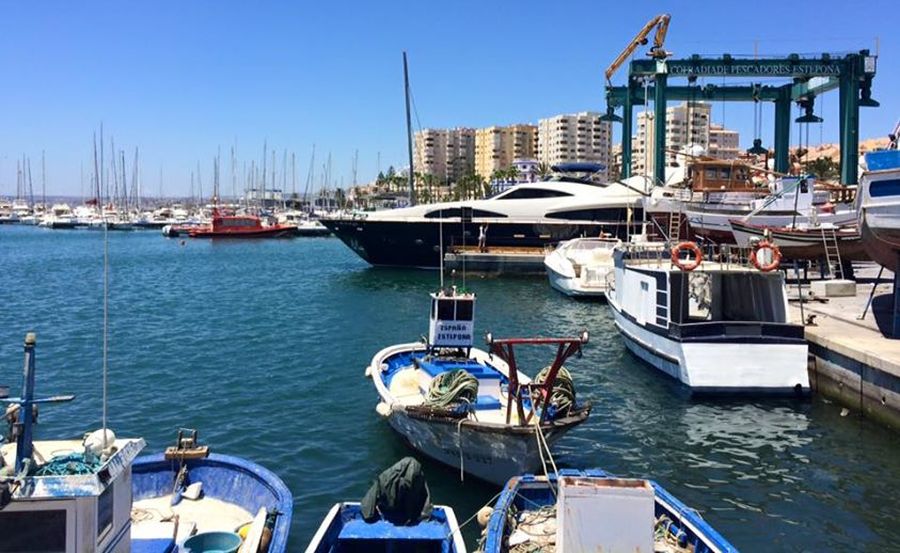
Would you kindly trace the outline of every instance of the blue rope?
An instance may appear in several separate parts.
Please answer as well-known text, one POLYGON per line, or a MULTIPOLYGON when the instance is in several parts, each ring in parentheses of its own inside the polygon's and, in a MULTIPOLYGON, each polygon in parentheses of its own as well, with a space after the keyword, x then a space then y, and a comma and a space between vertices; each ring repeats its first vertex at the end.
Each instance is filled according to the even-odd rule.
POLYGON ((79 475, 93 474, 97 472, 101 465, 99 459, 88 461, 83 454, 77 453, 67 455, 59 456, 53 458, 48 462, 37 469, 34 476, 56 476, 79 475))

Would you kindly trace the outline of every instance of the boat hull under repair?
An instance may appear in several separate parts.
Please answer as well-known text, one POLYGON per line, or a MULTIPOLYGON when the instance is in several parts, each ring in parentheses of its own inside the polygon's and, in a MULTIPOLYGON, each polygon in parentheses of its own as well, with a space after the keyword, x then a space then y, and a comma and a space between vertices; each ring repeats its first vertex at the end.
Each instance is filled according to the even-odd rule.
MULTIPOLYGON (((482 410, 482 421, 469 418, 450 417, 421 405, 404 405, 402 398, 393 397, 381 379, 380 372, 391 363, 391 359, 404 355, 424 354, 425 346, 421 343, 409 343, 389 347, 377 353, 366 373, 372 376, 383 402, 378 411, 386 417, 390 426, 413 448, 432 459, 486 481, 502 485, 513 475, 541 471, 542 459, 536 435, 536 424, 520 425, 488 422, 484 420, 488 415, 482 410)), ((543 423, 540 428, 549 448, 566 432, 586 419, 590 411, 590 404, 575 410, 567 416, 543 423)), ((471 359, 483 362, 488 359, 488 353, 472 348, 471 359)), ((489 363, 502 372, 506 365, 495 356, 489 363)), ((520 383, 528 382, 523 375, 519 375, 520 383)), ((479 411, 473 417, 477 419, 479 411)))
POLYGON ((805 343, 796 342, 777 344, 768 340, 757 343, 743 342, 680 342, 650 331, 638 324, 630 317, 615 307, 611 301, 616 325, 627 348, 638 358, 688 387, 695 394, 738 394, 753 393, 776 394, 794 394, 808 391, 808 376, 806 365, 808 351, 805 343))
POLYGON ((900 150, 868 152, 865 157, 868 169, 862 176, 859 195, 860 205, 858 216, 863 243, 872 259, 892 271, 896 270, 900 261, 900 150))

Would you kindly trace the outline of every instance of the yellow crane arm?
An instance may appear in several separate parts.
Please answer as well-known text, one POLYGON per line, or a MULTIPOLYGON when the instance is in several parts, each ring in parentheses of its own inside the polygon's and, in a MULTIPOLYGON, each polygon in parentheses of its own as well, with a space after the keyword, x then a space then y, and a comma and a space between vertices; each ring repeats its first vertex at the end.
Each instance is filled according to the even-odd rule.
POLYGON ((654 58, 659 59, 663 59, 669 55, 663 48, 663 44, 665 39, 671 16, 668 14, 660 14, 648 21, 640 31, 610 65, 605 72, 606 81, 611 82, 611 77, 618 69, 633 53, 638 47, 647 43, 647 37, 654 27, 657 27, 654 39, 654 45, 651 49, 649 55, 654 58))

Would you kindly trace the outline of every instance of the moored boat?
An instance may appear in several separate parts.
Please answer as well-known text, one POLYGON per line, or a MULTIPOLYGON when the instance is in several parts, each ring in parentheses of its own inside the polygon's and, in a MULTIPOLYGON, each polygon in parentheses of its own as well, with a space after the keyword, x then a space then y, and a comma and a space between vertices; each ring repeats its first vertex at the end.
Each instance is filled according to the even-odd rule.
POLYGON ((431 504, 430 493, 419 464, 414 458, 405 458, 383 472, 372 485, 361 502, 339 502, 331 508, 307 547, 306 553, 398 552, 411 551, 426 553, 465 553, 466 549, 454 511, 451 507, 431 504))
POLYGON ((292 494, 280 478, 269 470, 247 459, 209 452, 208 447, 198 444, 196 431, 187 432, 179 431, 177 442, 163 453, 136 458, 132 470, 132 485, 134 496, 132 508, 132 539, 135 551, 149 553, 173 551, 175 547, 184 548, 188 539, 202 540, 204 535, 219 539, 229 539, 236 543, 247 543, 248 551, 265 551, 269 553, 286 552, 293 507, 292 494))
POLYGON ((616 250, 614 288, 607 291, 607 299, 626 347, 642 360, 685 385, 694 393, 755 394, 792 393, 808 393, 807 350, 803 325, 790 323, 784 275, 777 270, 780 254, 776 245, 762 241, 751 256, 752 264, 744 263, 732 253, 720 252, 717 259, 704 260, 703 251, 693 243, 683 242, 672 248, 650 250, 645 246, 628 245, 616 250), (691 252, 692 259, 684 259, 685 252, 691 252))
POLYGON ((211 222, 207 225, 195 226, 187 230, 188 236, 195 238, 279 238, 296 236, 296 226, 283 224, 264 225, 260 217, 253 215, 224 215, 215 210, 211 222))
POLYGON ((0 445, 0 549, 7 551, 49 551, 71 553, 126 553, 133 550, 131 539, 132 463, 146 444, 142 438, 118 439, 110 429, 102 429, 86 434, 84 439, 34 440, 37 405, 72 401, 75 396, 61 395, 43 398, 35 397, 35 358, 36 336, 30 332, 25 338, 25 363, 21 397, 1 400, 11 404, 6 412, 14 442, 0 445))
POLYGON ((857 225, 838 227, 829 224, 815 225, 805 225, 796 227, 768 227, 743 221, 737 218, 730 221, 737 245, 741 248, 752 248, 753 242, 768 239, 777 244, 786 259, 817 259, 826 257, 835 251, 839 254, 840 259, 846 261, 869 260, 857 225))
POLYGON ((440 462, 492 483, 504 483, 510 476, 538 469, 554 443, 569 430, 587 419, 591 409, 590 403, 578 404, 571 377, 562 364, 587 341, 587 332, 578 338, 542 338, 495 340, 488 334, 489 352, 473 347, 475 295, 454 290, 431 294, 431 313, 428 340, 389 346, 376 353, 365 372, 372 380, 380 400, 375 410, 415 449, 440 462), (558 346, 556 359, 533 380, 519 372, 512 351, 516 344, 542 344, 558 346))
POLYGON ((633 221, 641 220, 641 192, 631 185, 643 187, 643 182, 598 184, 592 180, 575 176, 563 165, 557 174, 541 182, 518 184, 488 199, 425 204, 402 208, 323 218, 321 222, 356 253, 372 265, 435 268, 440 265, 443 252, 452 247, 478 245, 480 236, 484 236, 482 247, 489 248, 542 248, 555 245, 560 241, 583 236, 596 236, 605 231, 621 239, 627 236, 633 221))
POLYGON ((623 242, 617 239, 600 237, 601 238, 578 238, 563 242, 556 248, 545 256, 544 263, 551 287, 569 296, 603 298, 607 287, 607 279, 613 269, 613 250, 623 242))
POLYGON ((654 481, 644 479, 618 478, 598 469, 584 470, 564 469, 545 477, 530 475, 516 476, 509 481, 495 504, 485 529, 480 553, 512 553, 530 551, 640 551, 668 553, 724 553, 738 551, 693 509, 687 506, 654 481))

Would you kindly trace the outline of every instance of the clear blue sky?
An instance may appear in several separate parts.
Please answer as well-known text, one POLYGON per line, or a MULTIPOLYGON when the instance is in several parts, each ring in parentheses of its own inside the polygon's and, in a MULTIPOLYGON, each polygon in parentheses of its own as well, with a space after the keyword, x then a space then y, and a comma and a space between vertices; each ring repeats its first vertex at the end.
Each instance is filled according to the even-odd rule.
MULTIPOLYGON (((165 194, 186 193, 191 171, 200 161, 205 187, 210 187, 213 157, 220 146, 227 162, 229 148, 236 142, 240 162, 261 158, 264 139, 280 153, 285 147, 298 155, 298 182, 304 183, 312 147, 316 143, 318 171, 330 151, 335 180, 350 184, 353 152, 359 150, 359 181, 373 178, 379 151, 382 167, 406 165, 401 51, 409 51, 413 92, 421 127, 480 126, 526 122, 563 112, 605 109, 602 71, 647 19, 665 9, 648 2, 482 2, 238 2, 216 1, 138 2, 1 2, 0 11, 0 196, 15 193, 15 159, 29 155, 37 188, 41 150, 47 151, 48 193, 80 193, 79 166, 89 167, 92 133, 103 121, 106 133, 131 155, 140 146, 145 186, 155 193, 163 166, 165 194)), ((862 137, 885 136, 900 115, 900 9, 896 1, 820 2, 758 0, 754 2, 678 2, 667 7, 673 18, 666 46, 678 56, 693 54, 752 54, 756 39, 761 54, 841 52, 881 46, 874 95, 883 107, 862 110, 862 137)), ((744 145, 752 140, 752 107, 748 104, 715 105, 713 118, 741 131, 744 145)), ((826 121, 821 133, 826 141, 837 141, 837 92, 822 99, 826 121)), ((766 107, 764 144, 771 145, 771 106, 766 107)), ((819 139, 819 129, 812 127, 811 141, 819 139)))

